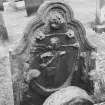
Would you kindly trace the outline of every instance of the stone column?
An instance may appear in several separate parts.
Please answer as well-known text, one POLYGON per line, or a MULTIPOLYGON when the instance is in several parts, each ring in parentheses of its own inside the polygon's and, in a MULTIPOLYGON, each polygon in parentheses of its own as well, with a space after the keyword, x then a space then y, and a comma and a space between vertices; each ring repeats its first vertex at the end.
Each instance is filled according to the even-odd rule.
POLYGON ((96 5, 96 20, 97 24, 103 24, 104 21, 105 23, 105 0, 97 0, 96 5))

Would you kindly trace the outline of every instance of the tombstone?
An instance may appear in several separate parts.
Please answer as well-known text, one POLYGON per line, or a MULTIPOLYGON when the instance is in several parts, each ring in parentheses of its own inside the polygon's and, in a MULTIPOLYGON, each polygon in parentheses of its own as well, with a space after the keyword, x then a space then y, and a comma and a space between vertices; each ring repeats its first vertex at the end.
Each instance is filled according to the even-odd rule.
POLYGON ((40 5, 43 3, 43 0, 24 0, 25 2, 26 11, 28 16, 29 16, 35 13, 40 5))
POLYGON ((33 20, 28 24, 24 32, 24 35, 18 46, 15 50, 11 51, 10 50, 10 55, 11 69, 13 80, 13 85, 14 99, 15 105, 42 105, 45 100, 48 96, 54 92, 66 87, 71 86, 77 86, 83 89, 89 93, 90 94, 92 94, 93 90, 93 81, 90 80, 88 74, 91 70, 95 68, 95 59, 92 58, 92 54, 96 49, 91 45, 90 44, 86 38, 86 34, 85 30, 83 26, 78 20, 74 19, 73 11, 72 10, 69 5, 62 1, 58 1, 52 0, 54 1, 47 1, 43 3, 40 7, 37 12, 37 14, 33 20))
POLYGON ((0 0, 0 11, 4 11, 3 0, 0 0))

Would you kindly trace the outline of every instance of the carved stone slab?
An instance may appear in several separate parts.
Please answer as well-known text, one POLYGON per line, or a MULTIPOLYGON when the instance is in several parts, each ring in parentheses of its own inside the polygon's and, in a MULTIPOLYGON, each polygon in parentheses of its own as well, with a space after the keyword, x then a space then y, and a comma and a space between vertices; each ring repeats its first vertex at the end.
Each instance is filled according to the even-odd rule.
POLYGON ((91 93, 93 92, 93 82, 89 80, 88 72, 93 69, 94 69, 95 66, 94 59, 91 58, 91 53, 96 50, 95 49, 94 47, 90 45, 86 38, 86 34, 85 30, 83 26, 78 20, 74 19, 74 17, 72 9, 65 2, 61 1, 46 1, 46 2, 42 4, 38 10, 36 18, 31 21, 27 26, 24 32, 24 35, 19 45, 14 51, 10 52, 11 68, 12 73, 13 77, 13 83, 14 95, 15 105, 27 105, 25 104, 32 105, 42 105, 42 104, 47 97, 52 93, 59 90, 60 89, 67 87, 71 85, 74 85, 84 89, 88 92, 91 93))

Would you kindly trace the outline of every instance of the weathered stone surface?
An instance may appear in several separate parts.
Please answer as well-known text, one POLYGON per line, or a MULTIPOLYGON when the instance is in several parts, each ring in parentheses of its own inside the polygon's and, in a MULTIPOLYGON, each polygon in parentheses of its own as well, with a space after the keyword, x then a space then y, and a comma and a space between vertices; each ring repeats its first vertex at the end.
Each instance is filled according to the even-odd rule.
POLYGON ((0 105, 14 105, 13 94, 12 82, 11 75, 10 63, 8 53, 8 49, 5 45, 5 48, 4 46, 0 46, 0 105))
POLYGON ((13 82, 15 105, 27 105, 25 104, 31 105, 35 104, 36 105, 42 105, 42 104, 47 97, 52 93, 70 85, 74 85, 84 89, 89 93, 93 93, 93 82, 89 80, 89 78, 88 74, 95 66, 95 61, 92 57, 91 53, 96 49, 87 42, 85 29, 82 24, 74 18, 72 9, 64 2, 60 1, 47 1, 43 4, 42 4, 37 13, 37 18, 33 19, 27 26, 25 30, 24 35, 18 47, 12 52, 10 52, 11 68, 12 73, 13 77, 13 82))

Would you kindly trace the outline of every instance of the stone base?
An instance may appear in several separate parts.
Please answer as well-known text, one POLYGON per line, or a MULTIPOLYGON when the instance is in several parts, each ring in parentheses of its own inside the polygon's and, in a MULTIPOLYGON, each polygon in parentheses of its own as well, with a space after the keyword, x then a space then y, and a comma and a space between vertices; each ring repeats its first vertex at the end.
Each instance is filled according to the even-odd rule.
POLYGON ((103 25, 95 25, 93 26, 93 30, 98 33, 102 33, 105 32, 105 24, 101 24, 103 25))

